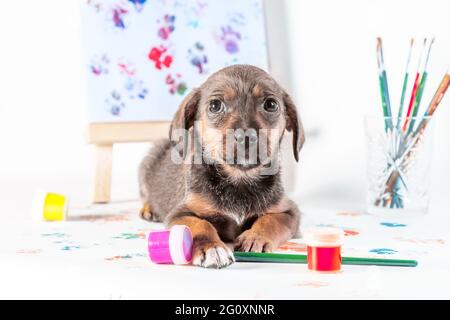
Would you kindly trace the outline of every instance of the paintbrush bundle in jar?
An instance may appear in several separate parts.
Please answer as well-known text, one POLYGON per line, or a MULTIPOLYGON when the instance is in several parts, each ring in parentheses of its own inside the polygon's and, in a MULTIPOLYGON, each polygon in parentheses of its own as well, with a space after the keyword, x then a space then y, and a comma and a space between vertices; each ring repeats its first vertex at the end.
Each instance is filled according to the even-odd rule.
POLYGON ((450 84, 450 67, 446 72, 436 92, 422 117, 418 116, 428 75, 427 67, 434 39, 424 39, 422 48, 409 102, 405 116, 403 113, 409 78, 409 67, 414 43, 414 39, 411 40, 404 79, 402 89, 401 98, 395 125, 390 102, 386 70, 384 64, 382 41, 378 37, 377 42, 377 54, 380 89, 384 119, 383 128, 377 132, 369 121, 366 122, 366 126, 369 145, 368 171, 369 179, 369 211, 374 212, 380 209, 404 209, 421 210, 428 203, 424 199, 427 189, 425 181, 428 175, 428 168, 430 160, 431 134, 431 121, 434 114, 450 84))

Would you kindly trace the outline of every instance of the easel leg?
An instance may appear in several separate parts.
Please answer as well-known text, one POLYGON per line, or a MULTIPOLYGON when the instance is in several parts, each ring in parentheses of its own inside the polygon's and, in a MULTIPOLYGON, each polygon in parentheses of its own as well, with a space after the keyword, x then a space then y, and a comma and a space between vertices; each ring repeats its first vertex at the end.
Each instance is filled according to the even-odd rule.
POLYGON ((110 201, 111 185, 112 166, 113 148, 113 144, 107 145, 95 145, 94 174, 94 184, 93 203, 107 203, 110 201))

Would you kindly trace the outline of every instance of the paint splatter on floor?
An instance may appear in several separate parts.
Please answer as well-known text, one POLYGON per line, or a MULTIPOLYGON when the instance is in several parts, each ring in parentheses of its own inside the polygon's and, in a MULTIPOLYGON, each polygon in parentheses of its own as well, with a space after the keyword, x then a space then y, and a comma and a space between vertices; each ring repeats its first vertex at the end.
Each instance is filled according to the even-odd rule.
POLYGON ((96 214, 86 215, 72 216, 67 220, 74 221, 79 221, 98 222, 121 222, 130 221, 130 218, 131 214, 127 213, 125 214, 96 214))
POLYGON ((399 223, 387 222, 381 222, 380 225, 388 227, 405 227, 408 225, 399 223))
POLYGON ((122 233, 118 236, 112 237, 115 239, 122 239, 126 240, 137 239, 145 239, 146 236, 145 233, 122 233))
POLYGON ((42 234, 43 237, 47 237, 64 238, 69 237, 71 236, 65 233, 53 232, 55 233, 48 233, 42 234))
POLYGON ((135 254, 117 255, 118 256, 108 257, 104 259, 107 261, 116 261, 127 260, 132 259, 138 257, 146 257, 146 255, 141 253, 137 253, 139 254, 135 254))
POLYGON ((344 236, 356 236, 360 234, 360 231, 356 229, 352 228, 349 228, 341 227, 331 224, 318 224, 315 226, 320 227, 326 227, 342 229, 344 232, 344 236))
POLYGON ((132 256, 128 254, 126 255, 118 256, 108 257, 110 258, 105 258, 105 260, 110 261, 117 261, 121 260, 132 259, 132 256))
POLYGON ((336 226, 332 224, 328 224, 320 223, 321 224, 316 224, 316 227, 334 227, 332 228, 336 227, 336 226))
POLYGON ((33 255, 42 253, 42 250, 40 249, 21 249, 16 252, 16 253, 21 254, 26 254, 33 255))
POLYGON ((392 249, 386 248, 377 248, 369 251, 369 252, 374 253, 381 255, 391 255, 395 253, 397 253, 397 251, 392 249))
POLYGON ((346 229, 342 230, 344 231, 344 236, 355 236, 359 235, 359 231, 358 231, 354 229, 346 229))
POLYGON ((63 251, 69 251, 81 249, 81 247, 79 246, 65 246, 60 249, 63 251))
POLYGON ((152 228, 140 228, 136 230, 141 233, 146 233, 157 230, 158 229, 152 228))
POLYGON ((307 250, 307 248, 305 244, 302 244, 294 242, 286 242, 286 243, 279 247, 277 250, 283 251, 302 252, 306 252, 307 250))
POLYGON ((356 217, 364 215, 364 213, 356 212, 339 212, 335 215, 341 216, 345 216, 356 217))
POLYGON ((60 240, 56 241, 54 241, 51 243, 58 244, 65 244, 67 245, 75 243, 74 241, 60 240))
POLYGON ((404 238, 398 237, 394 239, 402 242, 414 243, 413 244, 433 245, 445 245, 445 240, 441 239, 422 239, 408 238, 404 238))
POLYGON ((303 287, 307 287, 318 288, 325 287, 330 285, 331 284, 327 282, 317 281, 303 281, 303 282, 296 284, 296 286, 303 287))

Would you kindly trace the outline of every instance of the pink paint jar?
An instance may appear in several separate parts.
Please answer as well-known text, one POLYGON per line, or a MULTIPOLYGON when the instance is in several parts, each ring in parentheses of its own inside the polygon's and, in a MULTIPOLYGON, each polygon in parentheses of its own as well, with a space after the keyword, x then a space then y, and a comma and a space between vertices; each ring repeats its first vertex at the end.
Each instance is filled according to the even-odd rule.
POLYGON ((307 255, 308 269, 313 271, 328 272, 337 272, 341 270, 342 260, 341 251, 341 247, 343 243, 344 233, 341 229, 325 227, 322 228, 313 228, 306 231, 304 237, 307 248, 307 255))
POLYGON ((148 238, 148 248, 149 256, 152 262, 160 264, 174 264, 178 265, 187 264, 191 261, 192 257, 193 238, 190 229, 184 225, 174 225, 170 230, 154 231, 149 233, 148 238))

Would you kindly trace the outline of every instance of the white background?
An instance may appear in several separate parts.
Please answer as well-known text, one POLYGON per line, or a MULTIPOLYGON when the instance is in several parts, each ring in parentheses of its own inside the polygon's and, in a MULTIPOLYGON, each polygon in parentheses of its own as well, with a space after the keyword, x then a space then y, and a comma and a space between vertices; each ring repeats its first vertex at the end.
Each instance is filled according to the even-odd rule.
MULTIPOLYGON (((385 41, 385 55, 393 102, 398 101, 409 38, 413 36, 435 35, 437 39, 430 62, 430 77, 423 101, 428 101, 450 62, 450 30, 448 26, 450 2, 434 0, 424 1, 346 1, 267 0, 269 7, 282 8, 268 12, 269 19, 281 20, 268 33, 284 35, 272 41, 272 47, 288 49, 274 54, 278 59, 271 62, 275 75, 288 87, 300 107, 304 124, 310 134, 302 154, 297 182, 299 195, 296 199, 300 204, 356 209, 362 208, 364 200, 364 135, 362 121, 363 113, 381 113, 378 91, 375 49, 375 37, 381 35, 385 41), (282 31, 282 22, 286 22, 287 34, 282 31)), ((77 0, 26 0, 3 2, 0 23, 0 208, 2 215, 11 217, 13 208, 22 214, 29 205, 34 188, 42 187, 65 193, 76 199, 88 199, 90 195, 91 159, 91 147, 86 145, 84 138, 86 115, 83 78, 84 74, 79 47, 79 4, 77 0)), ((433 167, 432 206, 448 208, 446 201, 450 188, 450 98, 446 96, 436 116, 433 167)), ((136 168, 146 149, 147 145, 125 145, 116 147, 114 160, 113 199, 137 198, 136 168)))

